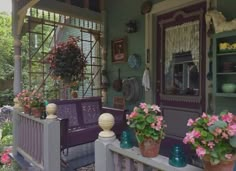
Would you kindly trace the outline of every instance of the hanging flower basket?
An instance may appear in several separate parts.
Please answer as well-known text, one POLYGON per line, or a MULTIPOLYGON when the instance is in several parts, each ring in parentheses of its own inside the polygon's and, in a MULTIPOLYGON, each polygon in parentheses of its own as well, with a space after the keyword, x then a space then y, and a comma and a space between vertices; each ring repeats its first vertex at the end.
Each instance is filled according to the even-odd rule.
POLYGON ((76 81, 81 81, 85 79, 85 75, 86 63, 87 63, 86 58, 78 45, 78 38, 72 37, 71 35, 66 42, 61 42, 59 43, 51 50, 47 60, 50 65, 51 75, 52 78, 58 80, 62 80, 65 84, 69 84, 76 81))

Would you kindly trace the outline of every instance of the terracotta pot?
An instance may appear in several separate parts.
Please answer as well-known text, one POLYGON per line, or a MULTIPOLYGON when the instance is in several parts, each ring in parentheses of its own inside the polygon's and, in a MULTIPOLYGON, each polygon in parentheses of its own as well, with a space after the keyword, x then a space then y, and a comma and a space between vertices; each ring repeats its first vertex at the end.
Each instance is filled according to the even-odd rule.
POLYGON ((71 94, 72 98, 78 98, 78 92, 76 91, 72 91, 71 94))
POLYGON ((23 110, 24 108, 24 111, 25 114, 30 114, 31 110, 30 112, 30 107, 26 106, 24 106, 23 110))
POLYGON ((39 118, 41 115, 43 111, 43 108, 32 107, 31 111, 33 116, 37 118, 39 118))
POLYGON ((146 138, 143 142, 139 144, 139 146, 141 154, 145 157, 155 157, 159 154, 160 146, 161 141, 159 140, 155 140, 151 138, 146 138))
POLYGON ((209 160, 204 160, 203 158, 204 170, 205 171, 233 171, 234 169, 235 160, 223 161, 216 165, 212 165, 209 160))

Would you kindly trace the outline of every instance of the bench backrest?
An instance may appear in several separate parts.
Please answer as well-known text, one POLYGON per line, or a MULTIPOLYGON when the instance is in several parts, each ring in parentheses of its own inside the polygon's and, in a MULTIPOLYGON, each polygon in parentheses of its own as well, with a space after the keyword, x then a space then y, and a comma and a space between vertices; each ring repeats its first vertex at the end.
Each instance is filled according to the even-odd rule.
POLYGON ((98 119, 101 113, 101 108, 102 104, 101 101, 101 97, 90 97, 88 98, 79 99, 67 100, 57 100, 51 101, 56 104, 57 104, 57 116, 62 119, 68 119, 69 123, 68 124, 69 129, 73 129, 84 128, 93 125, 97 125, 98 119))

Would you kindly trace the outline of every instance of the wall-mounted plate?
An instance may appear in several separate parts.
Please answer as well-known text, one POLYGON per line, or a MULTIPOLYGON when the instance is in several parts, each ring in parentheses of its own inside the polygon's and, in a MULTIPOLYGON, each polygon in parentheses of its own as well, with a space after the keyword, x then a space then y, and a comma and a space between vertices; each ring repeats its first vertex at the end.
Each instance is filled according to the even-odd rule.
POLYGON ((130 55, 128 59, 128 63, 129 67, 134 69, 135 68, 139 68, 141 63, 140 60, 139 56, 135 54, 131 54, 133 55, 130 55))

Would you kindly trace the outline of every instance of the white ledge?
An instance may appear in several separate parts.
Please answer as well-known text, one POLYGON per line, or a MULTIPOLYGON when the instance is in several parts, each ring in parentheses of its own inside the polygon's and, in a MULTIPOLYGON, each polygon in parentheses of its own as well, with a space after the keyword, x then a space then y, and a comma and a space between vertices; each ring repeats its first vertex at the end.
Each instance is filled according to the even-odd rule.
POLYGON ((115 152, 139 162, 157 169, 160 169, 166 171, 203 171, 203 169, 188 164, 184 167, 176 167, 169 165, 169 158, 161 155, 156 156, 158 157, 153 158, 149 158, 143 157, 140 153, 139 149, 136 147, 135 147, 128 149, 124 149, 120 148, 120 143, 117 139, 116 141, 109 145, 109 149, 114 152, 115 152))

